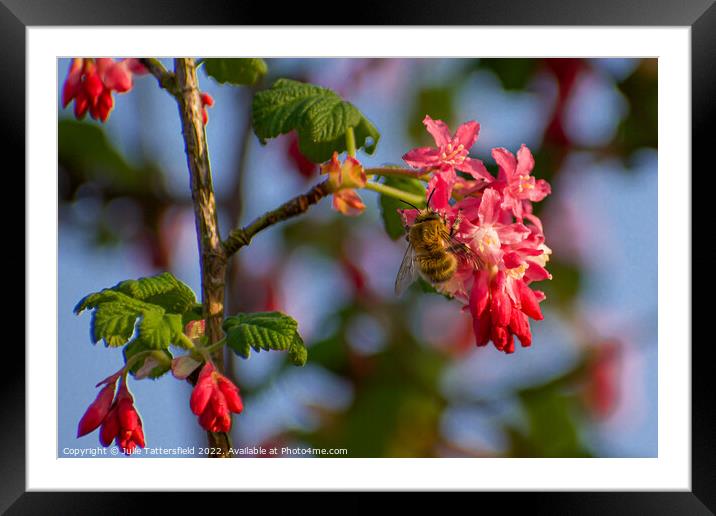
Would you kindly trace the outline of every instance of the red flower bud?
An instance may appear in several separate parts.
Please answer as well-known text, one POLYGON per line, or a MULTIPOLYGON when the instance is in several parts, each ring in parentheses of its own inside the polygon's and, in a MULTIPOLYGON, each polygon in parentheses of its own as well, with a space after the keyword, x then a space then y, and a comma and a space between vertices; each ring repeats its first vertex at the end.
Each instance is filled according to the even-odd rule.
POLYGON ((208 113, 206 108, 214 105, 214 100, 207 92, 201 92, 200 97, 202 104, 202 115, 203 123, 205 126, 208 122, 208 113))
POLYGON ((242 413, 243 405, 239 393, 239 389, 229 380, 215 370, 213 364, 207 363, 201 371, 190 400, 190 406, 193 413, 199 416, 198 420, 200 425, 207 430, 213 432, 229 432, 231 425, 231 412, 242 413))
POLYGON ((111 407, 115 392, 116 383, 113 382, 106 385, 99 393, 94 401, 90 405, 81 419, 79 423, 77 437, 81 437, 93 431, 98 428, 109 412, 111 407))

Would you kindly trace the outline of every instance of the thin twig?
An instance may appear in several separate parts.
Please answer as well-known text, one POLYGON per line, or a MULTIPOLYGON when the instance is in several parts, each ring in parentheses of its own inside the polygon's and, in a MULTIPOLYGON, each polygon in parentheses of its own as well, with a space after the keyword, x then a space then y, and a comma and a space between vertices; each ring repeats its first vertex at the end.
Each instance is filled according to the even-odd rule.
POLYGON ((259 232, 275 224, 306 212, 311 205, 315 204, 330 193, 328 186, 325 181, 314 186, 311 190, 288 201, 277 208, 264 214, 256 219, 251 223, 243 228, 233 229, 223 244, 226 256, 231 256, 241 248, 249 244, 252 238, 259 232))

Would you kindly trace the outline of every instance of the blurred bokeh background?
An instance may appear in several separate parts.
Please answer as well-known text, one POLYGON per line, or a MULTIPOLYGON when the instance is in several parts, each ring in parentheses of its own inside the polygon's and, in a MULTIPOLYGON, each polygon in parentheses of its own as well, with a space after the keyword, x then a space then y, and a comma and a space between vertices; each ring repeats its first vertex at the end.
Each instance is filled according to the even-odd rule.
MULTIPOLYGON (((500 145, 515 151, 524 142, 536 154, 535 176, 551 181, 553 194, 537 206, 553 253, 548 267, 555 279, 540 284, 547 294, 542 322, 533 322, 533 346, 505 356, 491 346, 476 349, 469 319, 457 302, 414 288, 398 300, 391 290, 406 243, 390 240, 383 229, 378 200, 372 191, 360 192, 369 209, 357 219, 340 216, 324 200, 306 215, 263 232, 232 261, 226 312, 281 310, 296 318, 310 354, 305 368, 290 366, 283 353, 253 353, 249 360, 228 356, 228 374, 241 389, 246 409, 233 423, 234 446, 286 446, 346 448, 350 457, 652 457, 657 455, 657 60, 651 59, 268 59, 269 73, 258 89, 282 76, 333 88, 358 107, 383 134, 374 156, 359 155, 366 167, 398 163, 407 149, 432 143, 421 122, 426 113, 452 126, 474 118, 482 124, 479 140, 471 152, 495 172, 489 149, 500 145)), ((115 98, 116 107, 106 124, 74 121, 70 110, 59 110, 59 424, 58 449, 98 446, 97 433, 76 440, 77 422, 96 394, 95 383, 122 366, 122 351, 90 344, 88 315, 74 316, 71 309, 82 296, 124 280, 168 270, 199 292, 198 253, 180 125, 175 102, 148 76, 136 78, 134 90, 115 98)), ((223 234, 303 191, 319 180, 317 166, 301 161, 291 135, 260 145, 249 127, 249 107, 254 88, 223 87, 201 73, 201 87, 215 98, 207 130, 223 234)), ((148 446, 203 446, 207 441, 188 405, 191 386, 166 375, 158 380, 129 381, 144 422, 148 446)), ((70 62, 58 60, 58 97, 70 62)))

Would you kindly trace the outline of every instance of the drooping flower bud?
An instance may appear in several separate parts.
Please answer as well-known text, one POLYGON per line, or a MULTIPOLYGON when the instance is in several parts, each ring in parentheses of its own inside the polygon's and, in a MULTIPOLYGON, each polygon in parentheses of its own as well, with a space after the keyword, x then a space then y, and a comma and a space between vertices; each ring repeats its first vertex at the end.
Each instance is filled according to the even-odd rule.
POLYGON ((98 428, 110 410, 115 393, 116 383, 116 379, 112 382, 107 384, 99 393, 94 401, 90 405, 81 419, 78 426, 77 437, 81 437, 93 431, 98 428))
POLYGON ((200 374, 191 396, 190 405, 192 412, 198 416, 199 424, 208 431, 215 432, 229 432, 231 425, 231 412, 241 413, 243 409, 242 401, 239 395, 239 389, 229 380, 215 370, 213 364, 206 363, 200 374))
POLYGON ((134 401, 124 381, 120 387, 114 402, 111 408, 104 419, 100 431, 100 443, 107 448, 114 439, 118 447, 126 454, 131 454, 134 449, 138 446, 142 448, 145 446, 144 436, 141 419, 134 406, 134 401))
POLYGON ((208 114, 207 107, 212 107, 214 104, 214 100, 212 96, 205 92, 202 92, 200 95, 202 106, 202 116, 203 124, 207 126, 208 120, 208 114))

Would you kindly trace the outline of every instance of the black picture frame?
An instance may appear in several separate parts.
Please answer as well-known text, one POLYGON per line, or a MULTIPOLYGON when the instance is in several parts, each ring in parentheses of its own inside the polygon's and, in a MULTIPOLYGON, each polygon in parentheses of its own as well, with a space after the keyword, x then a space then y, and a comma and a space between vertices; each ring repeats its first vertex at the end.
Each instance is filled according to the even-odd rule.
MULTIPOLYGON (((709 128, 714 129, 716 70, 716 7, 713 0, 680 1, 676 0, 572 0, 514 0, 415 2, 379 2, 368 0, 356 7, 349 21, 361 25, 529 25, 691 26, 692 130, 692 169, 712 173, 713 165, 707 161, 712 144, 709 128)), ((0 52, 2 133, 3 156, 17 159, 13 170, 24 170, 25 100, 25 28, 39 25, 201 25, 294 24, 303 17, 308 24, 327 24, 349 20, 344 14, 336 15, 334 3, 308 11, 303 3, 285 4, 279 9, 267 4, 201 0, 150 1, 146 0, 0 0, 0 52)), ((532 513, 563 514, 714 514, 716 510, 716 433, 714 427, 716 381, 708 356, 709 342, 693 340, 692 356, 692 490, 688 492, 512 493, 478 495, 496 497, 502 512, 528 504, 532 513)), ((24 357, 17 356, 12 367, 5 366, 1 375, 0 429, 2 446, 0 465, 0 509, 9 514, 129 514, 146 505, 147 493, 55 493, 25 492, 25 376, 24 357)), ((713 260, 692 259, 692 270, 712 269, 713 260)), ((173 500, 186 508, 191 497, 172 494, 173 500)), ((16 256, 17 269, 31 275, 21 256, 16 256)), ((668 345, 690 344, 685 332, 685 342, 668 345)))

